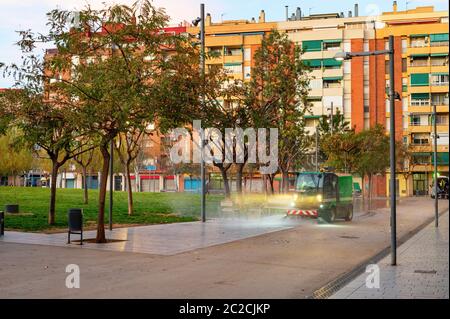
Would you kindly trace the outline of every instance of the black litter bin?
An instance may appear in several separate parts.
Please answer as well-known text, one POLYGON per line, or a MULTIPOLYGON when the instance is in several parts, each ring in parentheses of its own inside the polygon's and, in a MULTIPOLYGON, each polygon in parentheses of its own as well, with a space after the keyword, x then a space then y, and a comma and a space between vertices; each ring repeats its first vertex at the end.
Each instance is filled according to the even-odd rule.
POLYGON ((68 209, 68 242, 70 245, 70 235, 73 234, 81 234, 80 245, 84 244, 83 243, 83 210, 78 208, 68 209))

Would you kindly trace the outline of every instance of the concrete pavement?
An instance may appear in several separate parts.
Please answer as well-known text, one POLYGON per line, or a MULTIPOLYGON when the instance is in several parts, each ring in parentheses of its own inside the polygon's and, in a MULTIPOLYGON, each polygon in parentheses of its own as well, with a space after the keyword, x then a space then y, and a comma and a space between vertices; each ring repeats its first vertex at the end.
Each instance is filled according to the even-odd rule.
MULTIPOLYGON (((23 244, 0 242, 0 298, 203 298, 305 298, 310 296, 318 289, 343 274, 347 273, 379 252, 389 246, 389 208, 384 208, 368 214, 360 214, 351 222, 338 222, 332 225, 320 224, 310 221, 301 222, 295 227, 199 249, 190 250, 172 255, 160 255, 88 249, 76 249, 56 246, 23 244), (80 268, 82 286, 78 289, 68 289, 65 285, 66 274, 65 269, 68 264, 77 264, 80 268)), ((398 234, 400 239, 433 217, 433 201, 427 198, 414 198, 400 202, 398 209, 398 234)), ((448 202, 441 201, 441 209, 448 209, 448 202)))
POLYGON ((375 287, 371 288, 366 286, 366 279, 371 272, 365 273, 353 280, 331 297, 331 299, 373 299, 416 298, 449 299, 449 216, 448 212, 441 216, 438 229, 435 227, 434 222, 430 224, 407 241, 398 248, 398 262, 397 266, 390 266, 390 256, 386 257, 377 263, 380 271, 379 289, 375 287))

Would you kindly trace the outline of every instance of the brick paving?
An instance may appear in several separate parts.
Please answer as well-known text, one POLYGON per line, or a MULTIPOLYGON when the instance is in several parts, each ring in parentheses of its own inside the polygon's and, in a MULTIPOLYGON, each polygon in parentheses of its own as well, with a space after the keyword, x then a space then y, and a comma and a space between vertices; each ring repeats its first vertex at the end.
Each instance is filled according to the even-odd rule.
POLYGON ((448 211, 440 217, 439 228, 435 228, 434 222, 427 226, 399 247, 397 253, 397 266, 390 266, 390 254, 382 259, 378 264, 380 271, 380 284, 379 288, 366 288, 366 279, 369 273, 362 274, 331 296, 331 299, 370 299, 374 298, 381 299, 406 298, 411 299, 449 299, 449 215, 448 211))

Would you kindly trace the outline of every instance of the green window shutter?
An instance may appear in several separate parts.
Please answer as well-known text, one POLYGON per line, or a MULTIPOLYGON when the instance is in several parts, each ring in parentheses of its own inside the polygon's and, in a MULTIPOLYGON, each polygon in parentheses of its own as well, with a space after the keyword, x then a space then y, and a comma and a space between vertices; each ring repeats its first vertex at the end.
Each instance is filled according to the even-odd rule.
POLYGON ((323 77, 323 80, 326 81, 331 81, 342 80, 343 77, 341 76, 338 76, 334 77, 323 77))
POLYGON ((240 66, 243 64, 241 63, 224 63, 224 66, 240 66))
POLYGON ((419 57, 427 57, 430 55, 428 54, 411 54, 410 57, 414 57, 412 58, 419 57))
POLYGON ((446 75, 450 75, 449 74, 448 72, 440 72, 438 73, 432 73, 432 76, 446 75))
POLYGON ((311 59, 307 60, 303 60, 305 64, 311 67, 321 67, 321 65, 322 61, 319 59, 311 59))
MULTIPOLYGON (((449 153, 447 152, 438 152, 437 155, 437 164, 440 165, 449 165, 449 153)), ((434 166, 434 158, 433 153, 431 153, 432 157, 432 162, 434 166)))
POLYGON ((319 115, 304 115, 304 118, 307 119, 319 119, 322 117, 319 115))
POLYGON ((430 37, 430 41, 433 42, 449 41, 449 34, 447 33, 444 33, 440 34, 431 34, 430 37))
POLYGON ((434 57, 444 57, 448 56, 448 53, 431 53, 431 56, 434 57))
POLYGON ((429 84, 429 74, 427 73, 418 73, 416 74, 411 74, 411 86, 428 86, 429 84))
POLYGON ((422 37, 426 37, 429 35, 427 34, 413 34, 409 36, 412 38, 422 37))
POLYGON ((340 39, 331 39, 327 40, 323 40, 324 43, 340 43, 343 41, 340 39))
POLYGON ((412 93, 411 96, 412 99, 428 99, 430 98, 429 93, 412 93))
POLYGON ((333 58, 329 58, 331 59, 324 59, 323 61, 323 65, 324 67, 331 66, 340 66, 342 65, 342 61, 339 61, 333 58))
POLYGON ((305 52, 314 51, 322 51, 322 40, 312 40, 308 41, 303 41, 302 43, 302 47, 305 52))

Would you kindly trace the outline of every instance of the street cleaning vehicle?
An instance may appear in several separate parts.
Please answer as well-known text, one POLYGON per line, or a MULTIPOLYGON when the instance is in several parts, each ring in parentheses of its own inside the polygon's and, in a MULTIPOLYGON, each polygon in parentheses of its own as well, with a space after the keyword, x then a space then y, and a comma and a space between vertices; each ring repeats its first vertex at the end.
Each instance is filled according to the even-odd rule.
POLYGON ((337 219, 341 218, 347 221, 351 221, 353 217, 353 180, 351 175, 340 175, 329 172, 299 172, 296 178, 295 191, 292 195, 290 207, 287 211, 287 216, 299 216, 315 218, 321 218, 328 222, 333 222, 337 219))

